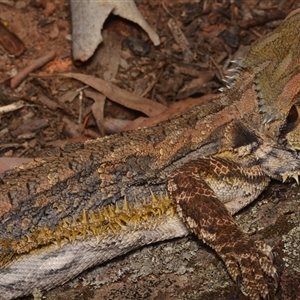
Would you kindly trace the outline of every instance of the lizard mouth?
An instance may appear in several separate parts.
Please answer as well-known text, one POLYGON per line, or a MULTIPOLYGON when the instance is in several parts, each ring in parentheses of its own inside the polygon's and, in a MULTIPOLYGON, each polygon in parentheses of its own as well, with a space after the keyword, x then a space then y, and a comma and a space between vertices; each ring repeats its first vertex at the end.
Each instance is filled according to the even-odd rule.
POLYGON ((293 178, 296 182, 298 185, 299 183, 299 179, 300 171, 297 171, 293 172, 289 172, 282 175, 281 174, 282 180, 283 183, 287 181, 289 181, 293 178))
POLYGON ((270 177, 277 180, 284 182, 294 180, 299 184, 300 168, 300 152, 296 150, 289 150, 282 147, 276 147, 269 145, 263 145, 257 149, 255 153, 256 157, 260 162, 263 172, 270 177))
POLYGON ((281 172, 280 175, 282 179, 282 182, 287 182, 285 181, 291 182, 289 181, 295 180, 298 185, 300 181, 299 179, 300 173, 300 149, 298 149, 292 148, 294 149, 289 149, 288 151, 291 155, 292 156, 288 158, 290 159, 283 159, 283 161, 282 165, 284 166, 286 162, 286 166, 283 168, 286 168, 286 171, 281 172))

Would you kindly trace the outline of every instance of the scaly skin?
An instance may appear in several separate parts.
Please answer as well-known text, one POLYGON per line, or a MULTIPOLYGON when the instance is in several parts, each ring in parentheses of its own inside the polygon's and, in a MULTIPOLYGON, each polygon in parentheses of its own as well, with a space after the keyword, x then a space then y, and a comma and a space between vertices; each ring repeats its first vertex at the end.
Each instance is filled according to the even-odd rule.
POLYGON ((294 11, 275 31, 253 45, 249 53, 241 63, 238 76, 232 87, 210 102, 199 105, 187 113, 155 126, 104 138, 82 144, 74 144, 53 151, 52 156, 39 159, 0 176, 0 218, 0 299, 10 299, 30 294, 35 289, 48 290, 74 277, 85 269, 147 244, 184 235, 193 232, 213 248, 224 261, 230 274, 234 280, 240 279, 251 300, 266 297, 270 292, 264 275, 277 279, 272 260, 271 247, 261 242, 253 241, 242 232, 234 222, 232 215, 254 200, 268 185, 270 178, 284 180, 290 177, 298 178, 300 173, 299 142, 299 73, 300 11, 294 11))

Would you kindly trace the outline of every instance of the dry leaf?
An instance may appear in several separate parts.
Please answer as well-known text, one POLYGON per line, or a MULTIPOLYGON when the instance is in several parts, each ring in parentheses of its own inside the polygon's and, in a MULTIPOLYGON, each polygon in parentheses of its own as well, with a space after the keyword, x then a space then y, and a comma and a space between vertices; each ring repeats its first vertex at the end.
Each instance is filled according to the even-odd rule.
POLYGON ((91 57, 99 44, 101 43, 103 39, 101 34, 101 30, 105 21, 110 13, 118 15, 139 25, 146 31, 153 44, 157 46, 161 43, 158 36, 145 20, 137 8, 133 0, 113 1, 104 0, 86 1, 71 0, 72 28, 73 56, 74 60, 85 61, 91 57))
POLYGON ((124 106, 138 111, 142 112, 148 116, 154 116, 162 112, 167 108, 161 104, 139 96, 131 93, 116 86, 99 78, 83 74, 75 73, 64 73, 60 76, 63 76, 76 79, 82 82, 100 92, 104 95, 111 100, 124 106))
POLYGON ((210 100, 217 96, 214 94, 208 94, 197 98, 187 98, 187 99, 176 102, 170 105, 170 107, 160 114, 156 116, 148 118, 141 117, 136 119, 126 126, 123 130, 132 130, 136 129, 140 127, 147 127, 153 125, 154 125, 163 121, 171 118, 177 115, 179 115, 197 105, 210 100))
POLYGON ((94 118, 95 118, 98 129, 102 137, 103 135, 104 137, 104 111, 105 99, 106 97, 102 94, 98 92, 92 91, 86 89, 84 92, 86 96, 86 97, 90 98, 94 100, 94 102, 92 106, 92 111, 94 118))
POLYGON ((0 157, 0 173, 2 173, 6 171, 7 170, 12 169, 28 162, 32 160, 33 159, 27 158, 20 158, 12 157, 14 158, 8 157, 0 157))

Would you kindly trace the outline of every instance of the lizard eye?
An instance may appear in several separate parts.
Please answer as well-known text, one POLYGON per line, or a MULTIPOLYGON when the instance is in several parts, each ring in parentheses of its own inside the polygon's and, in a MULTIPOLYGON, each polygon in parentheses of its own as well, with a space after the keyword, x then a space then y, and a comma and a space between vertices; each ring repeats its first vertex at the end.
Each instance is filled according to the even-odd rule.
POLYGON ((296 105, 293 105, 289 112, 289 113, 281 130, 281 136, 283 137, 291 131, 296 128, 300 120, 300 106, 296 105))
POLYGON ((287 117, 287 125, 294 125, 299 122, 299 113, 300 107, 297 105, 293 105, 287 117))
POLYGON ((293 105, 287 117, 286 122, 282 130, 281 135, 285 136, 286 142, 289 147, 290 148, 294 150, 300 150, 300 106, 296 104, 297 105, 293 105))

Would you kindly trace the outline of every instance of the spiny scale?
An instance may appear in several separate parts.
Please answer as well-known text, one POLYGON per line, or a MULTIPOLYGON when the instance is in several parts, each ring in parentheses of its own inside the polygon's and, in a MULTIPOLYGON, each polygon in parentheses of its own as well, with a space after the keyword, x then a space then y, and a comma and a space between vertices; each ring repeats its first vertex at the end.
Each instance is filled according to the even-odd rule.
MULTIPOLYGON (((100 238, 108 238, 131 228, 144 227, 154 227, 159 225, 160 216, 167 215, 173 216, 175 213, 175 209, 170 199, 168 194, 158 196, 151 191, 151 195, 148 199, 132 201, 132 205, 124 198, 122 207, 117 203, 114 205, 110 205, 98 210, 88 212, 84 210, 78 218, 64 218, 54 230, 45 227, 38 228, 29 235, 19 240, 0 240, 0 244, 2 248, 15 253, 15 259, 21 255, 42 247, 49 246, 55 244, 61 246, 67 243, 73 243, 94 237, 100 238)), ((1 266, 7 265, 12 259, 11 256, 3 260, 1 266)))

